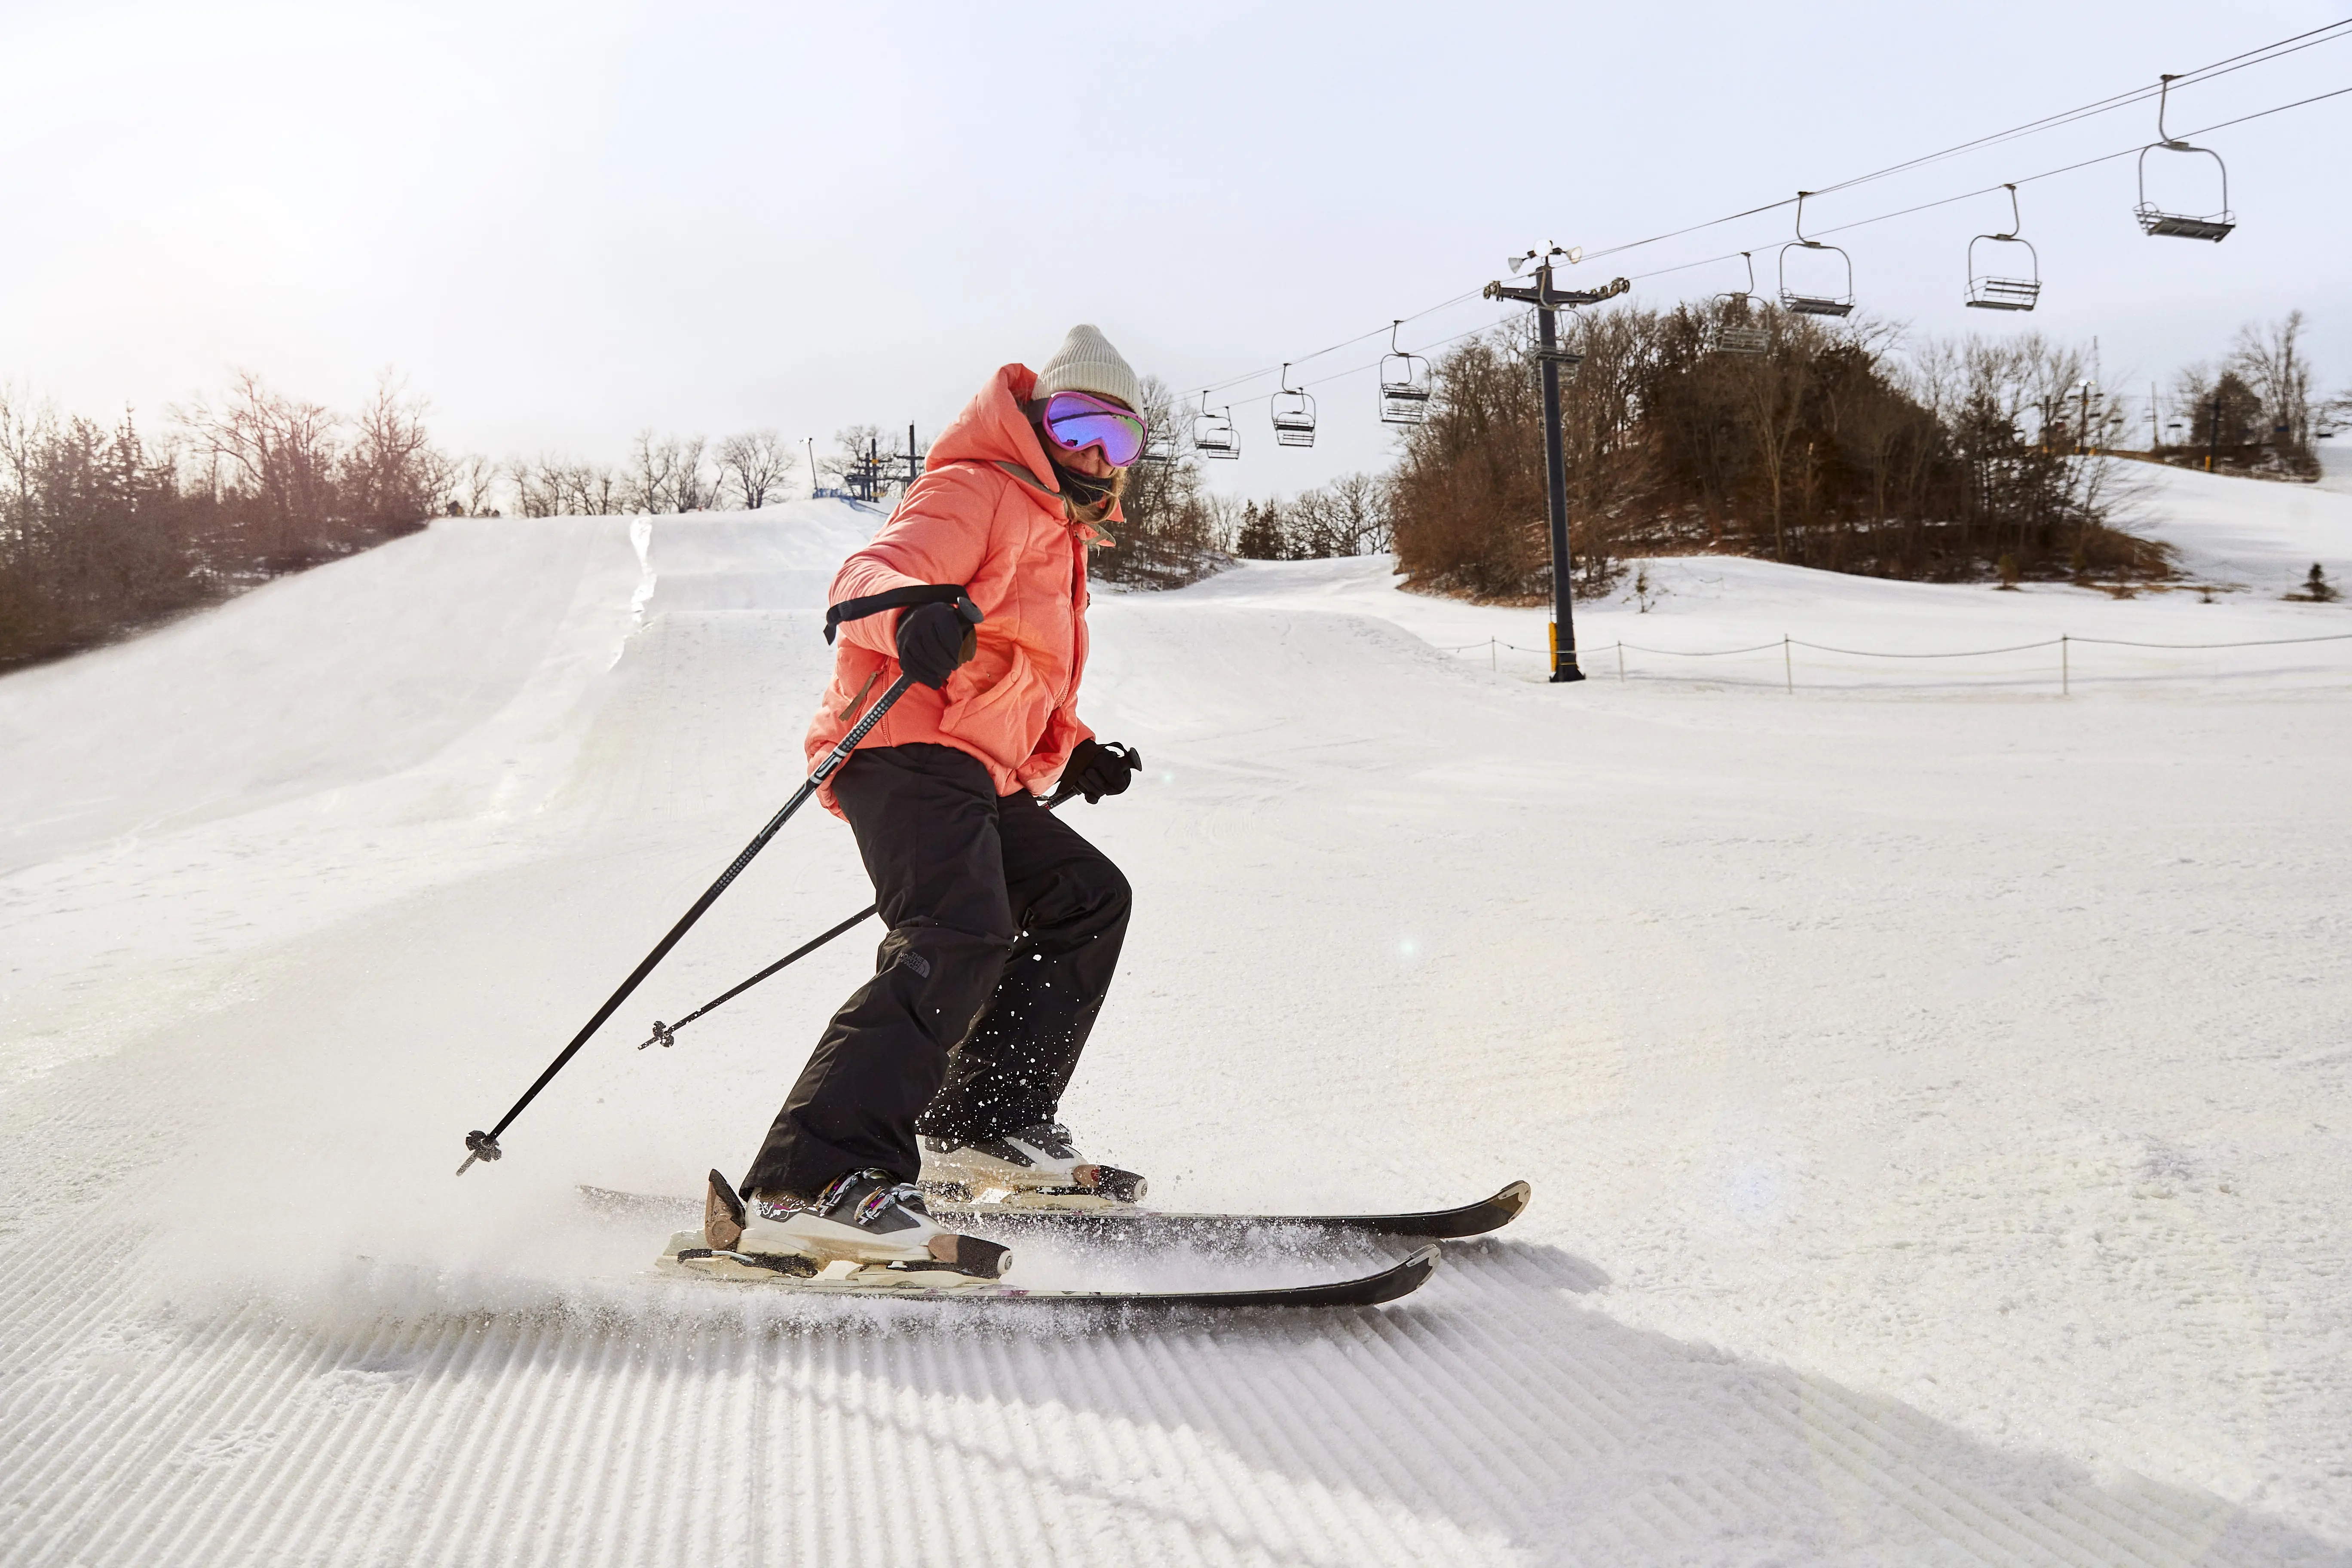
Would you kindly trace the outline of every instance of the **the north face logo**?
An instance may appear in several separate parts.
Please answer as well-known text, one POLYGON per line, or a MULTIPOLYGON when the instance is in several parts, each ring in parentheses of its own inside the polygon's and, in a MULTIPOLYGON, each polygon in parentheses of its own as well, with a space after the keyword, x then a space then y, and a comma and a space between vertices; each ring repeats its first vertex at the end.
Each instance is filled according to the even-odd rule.
POLYGON ((919 952, 909 950, 905 954, 905 963, 921 977, 927 980, 931 971, 930 963, 919 952))

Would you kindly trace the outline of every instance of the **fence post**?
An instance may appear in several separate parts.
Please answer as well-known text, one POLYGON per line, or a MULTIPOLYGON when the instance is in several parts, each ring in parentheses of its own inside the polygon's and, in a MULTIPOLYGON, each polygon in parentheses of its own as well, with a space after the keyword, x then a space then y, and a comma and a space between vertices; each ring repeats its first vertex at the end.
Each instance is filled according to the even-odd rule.
POLYGON ((1783 641, 1784 656, 1784 677, 1788 694, 1793 694, 1793 680, 1792 659, 1790 653, 1790 640, 1788 635, 1784 634, 1783 641))
POLYGON ((1496 640, 1490 636, 1490 672, 1498 672, 1498 649, 1496 646, 1496 640))
POLYGON ((1619 667, 1621 684, 1625 682, 1625 668, 1623 657, 1624 646, 1620 638, 1617 644, 1617 659, 1619 667))
POLYGON ((2068 635, 2062 634, 2061 641, 2062 652, 2062 696, 2070 695, 2070 639, 2068 635))

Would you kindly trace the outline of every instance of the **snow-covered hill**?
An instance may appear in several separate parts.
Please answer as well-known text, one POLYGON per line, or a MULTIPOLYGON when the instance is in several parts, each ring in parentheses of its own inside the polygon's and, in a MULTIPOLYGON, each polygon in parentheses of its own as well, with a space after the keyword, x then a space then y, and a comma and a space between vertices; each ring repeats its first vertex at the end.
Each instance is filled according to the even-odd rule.
MULTIPOLYGON (((2352 642, 2310 644, 2287 640, 2352 634, 2352 493, 2116 463, 2126 525, 2174 544, 2179 581, 2120 600, 2107 590, 2030 583, 2014 591, 1855 578, 1737 557, 1699 556, 1630 563, 1607 600, 1578 606, 1575 629, 1583 668, 1601 679, 1836 691, 1869 689, 2051 692, 2079 680, 2088 689, 2221 692, 2242 687, 2337 686, 2352 669, 2352 642), (2291 603, 2315 563, 2348 595, 2332 605, 2291 603), (2062 658, 2058 638, 2080 639, 2062 658)), ((1513 611, 1399 592, 1386 557, 1335 562, 1244 564, 1188 592, 1188 597, 1268 608, 1314 609, 1379 616, 1474 663, 1532 677, 1547 669, 1549 607, 1513 611)))
MULTIPOLYGON (((829 502, 753 516, 450 522, 118 647, 0 682, 0 1560, 33 1563, 2320 1562, 2352 1556, 2352 996, 2341 808, 2352 784, 2352 641, 2207 656, 2077 648, 2068 699, 2041 653, 1950 671, 1798 649, 1706 666, 1632 652, 1573 689, 1529 679, 1541 640, 1541 616, 1400 595, 1379 562, 1246 567, 1178 595, 1104 597, 1087 714, 1150 759, 1141 786, 1078 817, 1138 886, 1130 958, 1066 1110, 1169 1204, 1321 1206, 1457 1200, 1527 1176, 1536 1205, 1400 1307, 1347 1316, 1110 1324, 959 1309, 823 1306, 649 1279, 656 1234, 580 1203, 577 1184, 691 1194, 707 1165, 739 1171, 826 1015, 871 960, 860 932, 651 1052, 635 1040, 866 898, 845 829, 803 816, 506 1140, 507 1160, 453 1182, 461 1133, 495 1117, 797 781, 829 569, 874 519, 829 502)), ((1932 652, 2058 636, 2213 642, 2352 631, 2352 609, 2281 601, 2314 558, 2352 579, 2352 495, 2159 473, 2145 517, 2233 592, 2141 596, 1876 584, 1725 560, 1652 564, 1654 595, 1587 610, 1583 646, 1703 649, 1775 642, 1932 652)), ((1102 1258, 1024 1247, 1017 1272, 1033 1280, 1232 1279, 1235 1258, 1102 1258)), ((1265 1266, 1303 1279, 1346 1259, 1303 1252, 1265 1266)))

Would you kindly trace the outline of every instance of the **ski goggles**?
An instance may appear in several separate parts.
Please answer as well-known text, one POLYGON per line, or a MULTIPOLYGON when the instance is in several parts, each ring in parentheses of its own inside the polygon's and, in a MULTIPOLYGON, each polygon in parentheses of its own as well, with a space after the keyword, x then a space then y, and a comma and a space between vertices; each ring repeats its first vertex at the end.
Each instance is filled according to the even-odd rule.
POLYGON ((1126 468, 1138 460, 1145 447, 1149 429, 1143 418, 1126 408, 1082 392, 1064 391, 1052 394, 1045 402, 1041 423, 1049 438, 1065 452, 1078 453, 1090 447, 1099 448, 1106 461, 1115 468, 1126 468))

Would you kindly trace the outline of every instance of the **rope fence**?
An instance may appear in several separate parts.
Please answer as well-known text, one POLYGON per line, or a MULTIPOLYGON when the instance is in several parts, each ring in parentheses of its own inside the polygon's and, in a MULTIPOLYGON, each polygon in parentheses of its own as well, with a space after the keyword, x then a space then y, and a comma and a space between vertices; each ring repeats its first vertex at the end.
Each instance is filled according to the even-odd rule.
MULTIPOLYGON (((1628 651, 1659 657, 1694 658, 1714 658, 1781 651, 1784 657, 1784 685, 1793 693, 1793 649, 1801 648, 1844 657, 1917 660, 1983 658, 2056 647, 2060 652, 2061 695, 2071 695, 2071 649, 2075 644, 2171 651, 2203 651, 2352 641, 2352 632, 2300 637, 2221 642, 2168 643, 2063 634, 2054 637, 1990 648, 1924 652, 1848 648, 1785 636, 1777 641, 1735 648, 1694 650, 1657 648, 1622 641, 1580 650, 1586 658, 1605 647, 1614 649, 1621 684, 1627 679, 1624 656, 1628 651)), ((1490 651, 1490 668, 1498 670, 1500 649, 1550 657, 1550 648, 1528 647, 1492 637, 1480 642, 1438 648, 1455 655, 1485 646, 1490 651)))

